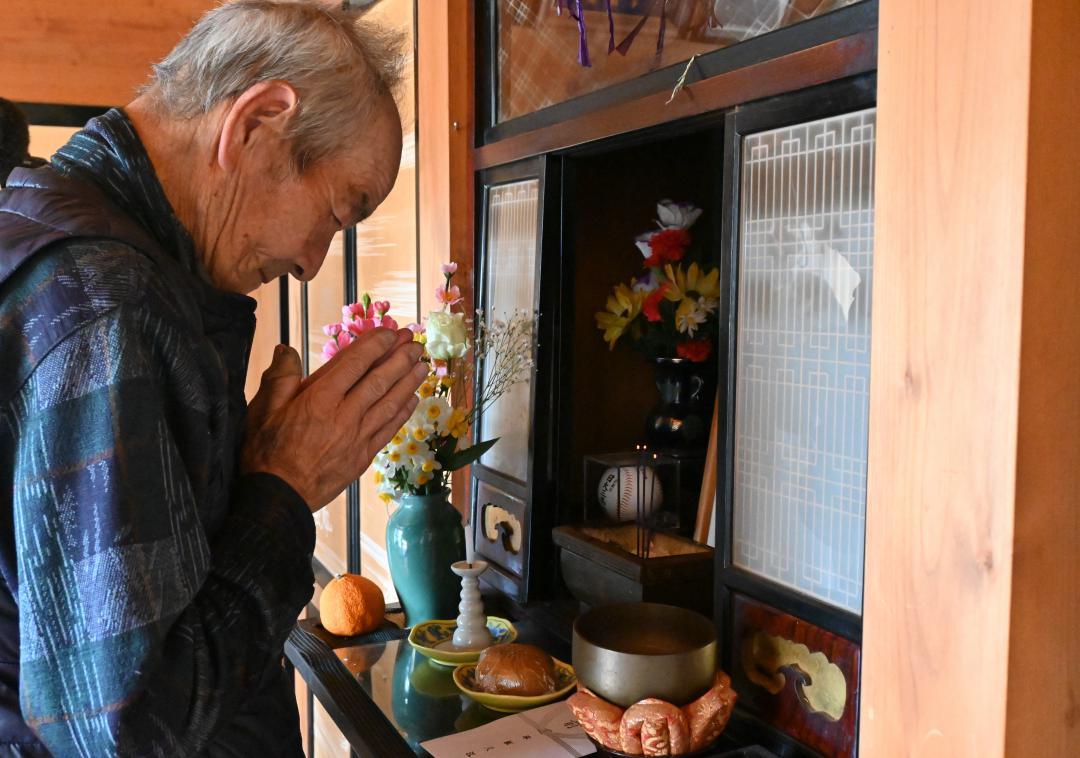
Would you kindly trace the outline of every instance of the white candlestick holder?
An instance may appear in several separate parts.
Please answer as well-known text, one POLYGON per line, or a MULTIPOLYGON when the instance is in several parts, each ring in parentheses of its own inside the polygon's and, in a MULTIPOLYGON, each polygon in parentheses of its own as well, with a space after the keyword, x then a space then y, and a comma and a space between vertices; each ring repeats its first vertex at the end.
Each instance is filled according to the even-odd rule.
POLYGON ((465 650, 476 650, 485 648, 494 644, 494 639, 488 629, 479 588, 479 575, 488 568, 488 562, 481 560, 471 561, 459 561, 451 564, 451 570, 462 579, 461 598, 459 606, 459 614, 456 620, 456 628, 453 634, 452 643, 454 648, 465 650))

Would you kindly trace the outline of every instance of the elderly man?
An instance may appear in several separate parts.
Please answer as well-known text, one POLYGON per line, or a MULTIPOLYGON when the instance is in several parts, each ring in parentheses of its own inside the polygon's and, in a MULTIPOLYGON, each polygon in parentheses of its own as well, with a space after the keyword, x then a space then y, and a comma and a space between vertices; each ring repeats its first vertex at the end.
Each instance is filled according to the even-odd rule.
POLYGON ((311 594, 312 515, 359 475, 410 414, 425 370, 408 332, 371 331, 303 382, 296 352, 280 346, 247 413, 242 392, 256 304, 244 294, 285 273, 309 281, 319 269, 334 233, 369 216, 395 182, 401 147, 400 120, 390 91, 396 78, 384 36, 323 5, 240 0, 209 12, 156 70, 138 99, 91 122, 42 170, 16 169, 0 198, 0 750, 23 755, 294 755, 301 751, 295 698, 281 667, 282 643, 311 594))

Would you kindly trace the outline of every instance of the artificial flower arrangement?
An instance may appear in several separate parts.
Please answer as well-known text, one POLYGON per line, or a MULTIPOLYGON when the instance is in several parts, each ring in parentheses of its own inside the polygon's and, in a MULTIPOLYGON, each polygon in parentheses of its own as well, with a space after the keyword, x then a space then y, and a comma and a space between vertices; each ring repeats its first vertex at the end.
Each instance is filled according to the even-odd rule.
MULTIPOLYGON (((451 310, 463 300, 458 286, 451 284, 458 265, 454 263, 441 266, 445 282, 436 289, 436 298, 443 309, 429 313, 426 325, 409 324, 415 339, 425 345, 425 359, 430 365, 430 374, 418 390, 419 402, 408 422, 376 457, 373 464, 378 495, 387 503, 404 495, 433 495, 444 490, 450 473, 476 461, 497 442, 497 438, 468 445, 469 431, 478 415, 491 406, 516 383, 529 377, 533 368, 532 315, 517 312, 508 318, 486 321, 478 310, 472 341, 464 312, 451 310), (473 408, 453 407, 450 400, 453 387, 472 387, 476 365, 486 366, 482 388, 473 408), (475 361, 468 357, 471 348, 475 361)), ((366 330, 378 327, 398 328, 397 322, 389 316, 390 302, 373 301, 366 293, 360 302, 344 306, 342 323, 326 325, 323 332, 330 338, 322 352, 329 359, 366 330)))
POLYGON ((694 362, 704 362, 710 357, 716 339, 718 324, 717 314, 720 292, 718 268, 707 269, 693 262, 686 266, 684 259, 692 241, 690 229, 703 211, 689 203, 676 203, 663 199, 657 206, 657 228, 636 237, 636 245, 644 257, 645 272, 628 283, 617 284, 606 303, 606 309, 595 314, 597 324, 611 350, 624 335, 633 346, 650 357, 688 359, 694 362))

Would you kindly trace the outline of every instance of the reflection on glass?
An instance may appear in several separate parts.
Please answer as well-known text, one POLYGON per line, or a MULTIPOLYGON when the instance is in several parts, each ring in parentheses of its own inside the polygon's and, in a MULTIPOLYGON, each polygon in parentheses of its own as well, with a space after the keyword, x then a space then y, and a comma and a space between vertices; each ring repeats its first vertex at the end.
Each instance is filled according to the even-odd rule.
POLYGON ((870 110, 752 135, 743 139, 738 291, 733 548, 736 565, 851 612, 861 614, 866 487, 872 274, 873 270, 875 110, 870 110))
POLYGON ((510 119, 689 59, 692 55, 710 52, 805 20, 854 3, 859 0, 649 0, 611 0, 614 41, 618 46, 644 19, 644 23, 624 56, 617 51, 609 53, 609 26, 604 0, 582 0, 591 66, 586 68, 578 63, 579 27, 564 9, 560 17, 551 0, 498 0, 498 121, 510 119), (663 51, 657 54, 661 7, 665 7, 663 51))
POLYGON ((418 755, 428 755, 418 746, 421 742, 478 727, 507 715, 484 708, 461 693, 452 680, 452 668, 439 666, 420 655, 404 639, 337 649, 335 653, 372 700, 418 755))
MULTIPOLYGON (((538 194, 539 180, 532 179, 490 188, 488 202, 485 265, 485 319, 502 319, 519 310, 535 311, 535 277, 537 246, 538 194)), ((531 381, 525 381, 515 385, 481 416, 479 440, 499 438, 499 442, 480 459, 483 464, 499 472, 522 481, 527 479, 531 381)))

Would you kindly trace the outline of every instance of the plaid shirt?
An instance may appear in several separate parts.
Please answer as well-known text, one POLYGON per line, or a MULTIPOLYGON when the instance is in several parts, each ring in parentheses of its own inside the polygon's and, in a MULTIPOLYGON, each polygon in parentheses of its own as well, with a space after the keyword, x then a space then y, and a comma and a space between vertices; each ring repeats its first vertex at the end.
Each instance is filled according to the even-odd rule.
MULTIPOLYGON (((313 521, 304 501, 281 480, 265 473, 238 477, 236 462, 246 408, 242 392, 254 324, 254 300, 216 290, 202 277, 192 241, 173 213, 133 127, 121 110, 91 121, 54 159, 52 168, 15 172, 0 197, 0 580, 0 753, 75 755, 270 755, 300 752, 296 699, 280 665, 284 640, 312 592, 313 521), (53 172, 99 190, 154 242, 140 247, 106 236, 69 236, 35 253, 12 271, 5 272, 5 256, 15 246, 12 225, 25 224, 24 213, 11 211, 14 197, 32 198, 40 172, 53 172)), ((49 213, 65 213, 67 206, 50 201, 49 213)))

